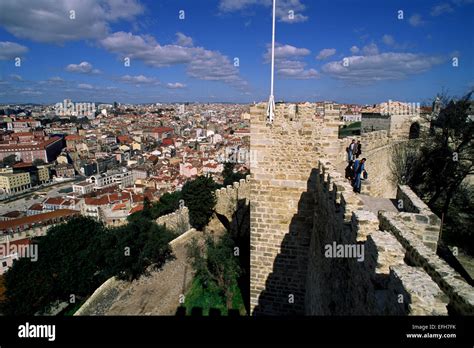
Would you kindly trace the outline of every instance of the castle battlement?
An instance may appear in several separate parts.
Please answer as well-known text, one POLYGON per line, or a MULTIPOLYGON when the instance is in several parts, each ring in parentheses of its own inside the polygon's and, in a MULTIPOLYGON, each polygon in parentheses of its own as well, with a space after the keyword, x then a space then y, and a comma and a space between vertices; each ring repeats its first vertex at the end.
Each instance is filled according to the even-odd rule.
POLYGON ((370 181, 364 182, 369 197, 398 199, 400 211, 381 211, 377 214, 368 208, 361 196, 354 193, 350 184, 342 173, 347 159, 345 150, 352 138, 338 139, 339 111, 328 104, 321 117, 313 103, 291 105, 277 103, 274 123, 267 124, 264 103, 251 107, 251 150, 254 154, 250 186, 251 226, 251 307, 254 315, 310 314, 315 315, 376 315, 380 314, 403 315, 445 315, 449 312, 467 314, 472 312, 472 287, 434 253, 439 237, 440 219, 406 186, 397 186, 391 182, 390 166, 393 148, 407 141, 406 132, 398 134, 384 130, 364 134, 354 138, 362 142, 362 156, 367 158, 366 166, 370 181), (326 249, 338 245, 363 251, 359 258, 326 256, 326 249))
POLYGON ((379 216, 365 210, 361 201, 352 191, 346 191, 348 186, 330 164, 320 162, 314 194, 315 205, 321 208, 314 211, 313 219, 314 223, 309 252, 308 277, 306 281, 305 306, 305 314, 380 314, 403 315, 446 315, 449 308, 459 314, 473 314, 474 294, 471 286, 461 279, 460 275, 436 255, 429 243, 436 245, 439 232, 439 219, 421 202, 416 199, 410 204, 409 199, 418 197, 405 186, 399 186, 400 197, 404 197, 405 207, 415 212, 403 211, 397 213, 380 211, 379 216), (364 258, 363 262, 348 258, 338 259, 327 258, 324 254, 325 247, 336 242, 342 245, 364 246, 364 258), (342 305, 330 306, 331 300, 342 305), (418 210, 412 208, 420 203, 418 210))

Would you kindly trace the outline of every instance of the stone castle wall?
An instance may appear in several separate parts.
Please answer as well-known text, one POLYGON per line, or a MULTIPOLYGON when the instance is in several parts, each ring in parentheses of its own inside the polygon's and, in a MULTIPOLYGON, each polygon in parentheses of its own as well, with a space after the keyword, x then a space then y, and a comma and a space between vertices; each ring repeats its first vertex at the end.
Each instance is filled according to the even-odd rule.
POLYGON ((365 133, 360 136, 347 137, 339 140, 338 154, 334 163, 341 162, 347 163, 347 153, 346 149, 353 139, 361 142, 362 148, 362 153, 359 159, 366 158, 365 168, 368 174, 368 180, 364 182, 362 189, 366 193, 376 197, 395 198, 397 190, 396 184, 392 180, 391 164, 392 152, 395 147, 403 144, 406 139, 400 138, 395 138, 389 135, 385 129, 368 133, 365 133))
POLYGON ((363 114, 361 118, 361 129, 362 133, 365 133, 377 131, 384 130, 388 131, 390 128, 390 116, 386 115, 369 115, 363 114))
MULTIPOLYGON (((238 182, 234 182, 233 184, 215 191, 216 201, 215 209, 217 213, 224 215, 230 220, 236 209, 239 200, 244 200, 246 205, 248 204, 250 195, 250 175, 246 179, 242 179, 238 182)), ((164 226, 180 234, 183 233, 191 228, 189 217, 189 208, 184 206, 183 207, 170 214, 164 215, 156 219, 156 223, 164 226)))
POLYGON ((166 215, 161 216, 156 219, 156 223, 165 227, 179 234, 181 234, 190 229, 191 227, 189 220, 189 208, 185 207, 180 208, 174 212, 166 215))
POLYGON ((380 217, 364 209, 364 202, 355 194, 340 170, 346 159, 345 149, 349 139, 338 139, 339 115, 328 107, 324 117, 318 117, 310 104, 299 105, 297 110, 289 110, 287 105, 278 104, 274 122, 266 124, 265 105, 260 104, 251 109, 251 293, 251 309, 253 315, 276 315, 299 314, 321 315, 336 314, 353 314, 446 315, 449 308, 457 313, 471 313, 473 306, 472 289, 432 251, 438 240, 438 222, 433 214, 420 205, 408 188, 389 186, 389 164, 392 148, 406 139, 401 136, 389 136, 385 130, 359 136, 363 145, 363 157, 367 157, 370 189, 367 193, 373 196, 398 198, 406 208, 389 219, 381 212, 380 217), (363 247, 364 255, 362 262, 352 258, 327 258, 324 252, 326 246, 333 243, 363 247), (454 291, 452 279, 459 281, 454 291), (337 170, 331 163, 337 163, 337 170))
MULTIPOLYGON (((426 241, 436 244, 439 228, 439 220, 430 210, 422 209, 414 212, 404 211, 397 213, 380 211, 379 217, 368 211, 363 210, 363 204, 358 196, 352 192, 351 187, 329 163, 320 163, 316 175, 314 195, 315 204, 313 232, 311 238, 308 274, 306 285, 305 304, 306 314, 315 315, 447 315, 449 310, 458 314, 474 314, 474 292, 471 286, 462 280, 461 276, 437 256, 435 252, 426 241), (363 261, 352 258, 330 258, 325 254, 326 246, 334 243, 345 245, 364 245, 364 254, 363 261)), ((414 195, 409 188, 401 186, 398 197, 404 196, 404 204, 408 210, 419 201, 410 202, 414 195)))
POLYGON ((402 114, 380 115, 362 115, 361 122, 361 126, 362 134, 372 133, 378 131, 385 130, 391 137, 398 138, 407 138, 409 133, 410 126, 414 119, 416 119, 418 115, 416 114, 408 115, 410 114, 402 114))
POLYGON ((311 173, 320 158, 326 156, 336 156, 338 152, 338 141, 339 113, 328 106, 324 117, 317 116, 314 104, 300 104, 295 112, 291 105, 277 104, 274 122, 269 126, 266 121, 265 104, 260 104, 251 108, 250 144, 251 152, 251 187, 250 198, 251 220, 251 304, 254 314, 300 314, 304 312, 304 280, 306 276, 307 255, 312 225, 313 200, 308 190, 311 186, 311 173))
POLYGON ((237 205, 239 201, 243 201, 245 204, 249 204, 250 194, 250 175, 247 175, 246 179, 242 179, 238 182, 235 182, 231 185, 227 185, 227 187, 219 189, 215 191, 216 199, 215 211, 220 214, 224 215, 230 220, 232 216, 236 210, 237 205))

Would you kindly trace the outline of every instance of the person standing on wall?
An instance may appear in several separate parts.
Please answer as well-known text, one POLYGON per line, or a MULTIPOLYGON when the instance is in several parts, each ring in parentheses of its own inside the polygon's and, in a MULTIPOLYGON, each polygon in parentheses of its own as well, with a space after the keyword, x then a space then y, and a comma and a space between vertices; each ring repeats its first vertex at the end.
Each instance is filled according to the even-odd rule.
POLYGON ((361 160, 355 160, 353 169, 354 168, 353 172, 354 178, 353 182, 354 192, 359 193, 360 193, 361 189, 361 184, 362 174, 366 179, 367 175, 367 174, 365 170, 365 166, 366 158, 362 158, 361 160))
POLYGON ((360 158, 359 157, 361 154, 362 153, 361 148, 361 144, 360 140, 358 140, 356 146, 356 158, 360 158))
POLYGON ((345 178, 349 180, 351 183, 352 186, 353 182, 353 161, 349 161, 347 167, 345 169, 345 178))
POLYGON ((348 158, 348 162, 349 162, 353 161, 355 156, 355 152, 357 148, 356 147, 355 139, 353 139, 351 143, 347 148, 348 158))

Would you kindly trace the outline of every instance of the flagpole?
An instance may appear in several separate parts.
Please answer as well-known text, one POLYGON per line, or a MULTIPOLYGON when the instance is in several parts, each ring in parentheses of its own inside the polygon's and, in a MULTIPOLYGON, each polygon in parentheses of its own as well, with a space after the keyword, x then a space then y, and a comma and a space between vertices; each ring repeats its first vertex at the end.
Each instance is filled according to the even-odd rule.
POLYGON ((274 117, 275 106, 274 95, 274 64, 275 56, 274 58, 275 48, 275 28, 276 6, 276 0, 273 0, 273 4, 272 25, 272 40, 271 63, 271 86, 269 100, 267 108, 267 121, 272 124, 274 117))

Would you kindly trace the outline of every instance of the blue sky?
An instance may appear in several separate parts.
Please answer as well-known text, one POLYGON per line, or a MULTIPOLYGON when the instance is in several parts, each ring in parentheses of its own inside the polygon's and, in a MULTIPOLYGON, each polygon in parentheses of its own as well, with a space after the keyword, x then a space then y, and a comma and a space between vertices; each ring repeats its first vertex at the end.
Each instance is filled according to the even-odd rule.
MULTIPOLYGON (((36 0, 0 0, 0 102, 23 102, 54 103, 68 97, 76 101, 97 101, 133 103, 187 101, 210 102, 244 102, 263 101, 268 98, 270 66, 268 62, 268 51, 271 35, 271 0, 36 0), (21 66, 15 66, 15 58, 21 58, 21 66), (130 58, 130 66, 123 65, 126 58, 130 58), (184 11, 184 19, 179 19, 180 11, 184 11)), ((377 103, 389 99, 424 103, 445 88, 450 95, 461 96, 474 86, 474 0, 443 0, 437 1, 407 0, 318 0, 277 0, 277 34, 275 96, 276 100, 299 101, 331 100, 354 103, 377 103), (458 66, 453 68, 453 57, 458 58, 458 66)))

